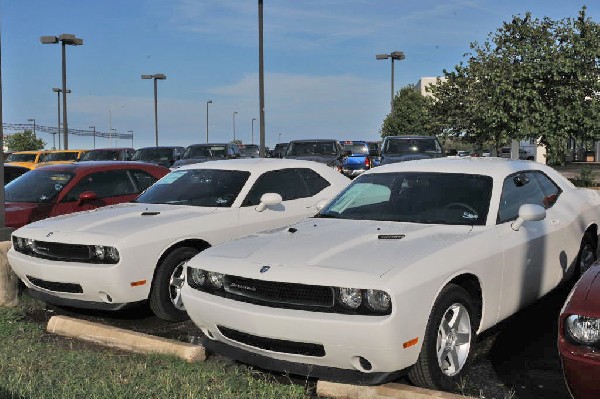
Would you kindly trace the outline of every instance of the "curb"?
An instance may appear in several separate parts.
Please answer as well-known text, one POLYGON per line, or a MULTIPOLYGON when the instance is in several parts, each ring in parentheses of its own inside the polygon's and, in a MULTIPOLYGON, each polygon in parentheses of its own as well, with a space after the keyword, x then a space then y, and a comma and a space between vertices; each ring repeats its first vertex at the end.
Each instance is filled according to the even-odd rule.
POLYGON ((461 395, 438 391, 396 383, 389 383, 379 386, 361 386, 329 382, 319 380, 317 383, 317 396, 341 399, 381 399, 385 398, 408 399, 465 399, 466 397, 461 395))
POLYGON ((174 355, 188 362, 200 362, 206 360, 206 354, 203 346, 182 342, 175 341, 142 333, 135 332, 115 327, 69 317, 65 316, 52 316, 48 322, 47 331, 51 333, 74 338, 106 346, 138 353, 149 354, 149 353, 174 355))

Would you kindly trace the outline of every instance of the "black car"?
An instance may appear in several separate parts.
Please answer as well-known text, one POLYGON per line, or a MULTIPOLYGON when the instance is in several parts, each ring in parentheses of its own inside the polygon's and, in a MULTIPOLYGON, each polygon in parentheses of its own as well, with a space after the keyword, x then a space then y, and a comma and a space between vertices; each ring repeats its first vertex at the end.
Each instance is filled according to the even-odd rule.
POLYGON ((182 155, 180 160, 176 161, 172 166, 174 168, 189 164, 206 162, 211 160, 228 159, 240 158, 241 154, 237 144, 233 143, 209 143, 205 144, 194 144, 187 147, 182 155))
POLYGON ((337 140, 329 139, 311 139, 309 140, 295 140, 290 142, 283 158, 305 160, 314 161, 326 164, 337 169, 341 172, 343 155, 342 147, 337 140))
POLYGON ((388 136, 384 138, 381 148, 381 165, 412 160, 430 158, 443 157, 444 153, 441 145, 435 136, 405 135, 400 136, 388 136))
POLYGON ((273 158, 283 158, 288 147, 289 143, 277 143, 273 149, 272 151, 271 149, 270 156, 273 158))
POLYGON ((174 162, 180 158, 184 150, 184 147, 178 146, 162 146, 158 147, 148 147, 137 149, 131 158, 131 161, 137 161, 156 164, 166 167, 172 166, 174 162))
POLYGON ((90 150, 83 155, 79 162, 88 161, 126 161, 130 160, 133 155, 135 151, 133 148, 103 148, 101 149, 94 149, 90 150))
POLYGON ((240 144, 242 145, 238 145, 241 155, 244 158, 256 158, 260 156, 260 150, 258 145, 254 144, 240 144))

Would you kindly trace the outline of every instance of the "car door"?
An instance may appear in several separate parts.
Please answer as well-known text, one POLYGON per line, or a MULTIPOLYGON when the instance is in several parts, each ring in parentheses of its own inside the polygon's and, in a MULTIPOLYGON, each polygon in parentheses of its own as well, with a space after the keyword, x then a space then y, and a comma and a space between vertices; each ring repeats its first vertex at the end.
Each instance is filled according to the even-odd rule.
POLYGON ((501 320, 534 301, 555 287, 567 265, 564 250, 564 214, 557 204, 562 190, 540 171, 523 171, 511 175, 504 179, 497 221, 497 229, 504 256, 502 287, 502 295, 499 315, 501 320), (525 204, 536 204, 546 208, 546 217, 542 220, 525 222, 518 231, 513 230, 512 225, 518 214, 519 207, 525 204))
POLYGON ((137 190, 127 170, 113 170, 111 171, 103 171, 90 173, 82 177, 62 198, 55 208, 53 216, 69 213, 93 209, 103 206, 130 201, 136 198, 137 194, 137 190), (92 192, 96 194, 96 199, 85 201, 79 201, 80 194, 84 192, 92 192))
POLYGON ((293 223, 307 216, 311 216, 317 212, 315 206, 316 200, 313 193, 315 188, 308 188, 307 180, 315 181, 311 186, 317 187, 321 186, 325 187, 330 184, 317 173, 310 169, 300 168, 289 168, 266 172, 258 178, 242 203, 239 212, 240 233, 247 234, 270 229, 293 223), (268 207, 261 212, 255 210, 260 201, 260 197, 266 193, 277 193, 282 196, 283 202, 276 206, 268 207))

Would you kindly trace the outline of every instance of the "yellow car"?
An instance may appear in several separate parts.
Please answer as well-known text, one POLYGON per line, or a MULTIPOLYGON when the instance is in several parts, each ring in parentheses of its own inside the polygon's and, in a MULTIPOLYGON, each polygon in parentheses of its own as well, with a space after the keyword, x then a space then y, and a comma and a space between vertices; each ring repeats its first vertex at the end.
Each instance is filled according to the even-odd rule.
POLYGON ((17 166, 25 167, 30 169, 34 169, 41 160, 45 154, 49 152, 44 150, 36 150, 32 151, 22 151, 14 152, 7 156, 5 163, 12 165, 17 166))
POLYGON ((89 150, 51 150, 45 152, 40 158, 38 163, 31 168, 33 169, 49 165, 57 164, 61 164, 72 163, 77 162, 89 150))

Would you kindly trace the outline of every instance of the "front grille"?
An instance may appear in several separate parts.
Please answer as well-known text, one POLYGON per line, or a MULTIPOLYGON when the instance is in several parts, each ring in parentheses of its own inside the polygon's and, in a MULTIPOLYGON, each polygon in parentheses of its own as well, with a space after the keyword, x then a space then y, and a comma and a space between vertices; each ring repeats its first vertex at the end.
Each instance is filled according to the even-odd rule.
POLYGON ((72 293, 83 293, 82 287, 78 284, 54 282, 44 280, 32 277, 27 275, 27 279, 34 285, 41 288, 48 290, 57 292, 72 293))
POLYGON ((67 244, 52 242, 38 241, 34 241, 33 250, 35 252, 31 255, 38 257, 47 259, 68 261, 77 262, 89 262, 92 258, 90 251, 90 247, 86 245, 67 244))
POLYGON ((264 350, 268 350, 274 352, 293 354, 316 357, 325 357, 325 351, 323 345, 274 339, 252 335, 222 326, 217 326, 222 335, 231 340, 264 350))
POLYGON ((332 287, 307 285, 302 284, 275 282, 271 281, 259 280, 227 275, 224 280, 224 287, 225 291, 233 296, 240 297, 244 297, 254 301, 275 304, 282 304, 305 307, 333 308, 335 304, 334 299, 334 291, 332 287))

